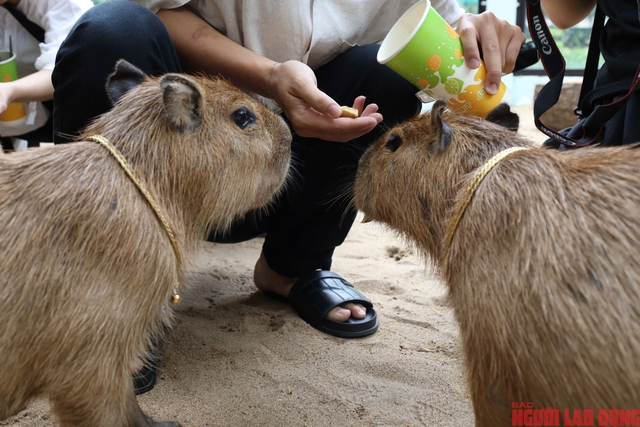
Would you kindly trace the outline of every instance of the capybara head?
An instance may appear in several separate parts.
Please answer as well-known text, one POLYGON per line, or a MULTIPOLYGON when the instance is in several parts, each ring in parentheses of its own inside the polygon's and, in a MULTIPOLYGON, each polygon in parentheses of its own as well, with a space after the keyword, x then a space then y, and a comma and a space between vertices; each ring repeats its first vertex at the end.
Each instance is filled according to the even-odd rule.
POLYGON ((448 223, 442 220, 454 204, 463 176, 481 165, 494 153, 515 145, 528 144, 516 136, 518 116, 510 111, 508 105, 502 104, 495 108, 485 119, 453 110, 447 110, 445 101, 437 100, 430 111, 393 127, 367 150, 360 160, 355 185, 354 201, 357 208, 365 213, 365 219, 383 222, 421 244, 422 248, 434 250, 444 232, 441 228, 448 223))
POLYGON ((180 211, 205 212, 209 215, 205 220, 207 228, 225 229, 235 217, 266 204, 285 181, 289 167, 291 134, 284 120, 259 102, 221 78, 168 73, 158 78, 150 78, 122 59, 108 80, 107 89, 115 104, 112 110, 87 128, 80 138, 99 133, 110 140, 133 163, 138 175, 180 206, 180 211), (167 166, 159 169, 157 163, 167 166))

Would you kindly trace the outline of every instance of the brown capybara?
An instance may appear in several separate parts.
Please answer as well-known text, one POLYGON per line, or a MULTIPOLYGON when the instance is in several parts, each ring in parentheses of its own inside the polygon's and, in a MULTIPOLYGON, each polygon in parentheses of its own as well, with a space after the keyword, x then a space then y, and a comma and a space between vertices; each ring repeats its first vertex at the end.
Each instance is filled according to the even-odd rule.
MULTIPOLYGON (((159 334, 171 316, 171 299, 179 261, 168 233, 148 201, 109 151, 98 142, 85 141, 0 156, 0 420, 18 412, 35 396, 47 396, 61 426, 107 427, 160 426, 180 426, 174 422, 154 422, 141 411, 135 398, 132 373, 141 367, 150 341, 159 334)), ((106 87, 117 102, 113 109, 90 125, 79 141, 95 133, 108 139, 128 162, 133 173, 150 194, 175 237, 183 265, 189 265, 198 241, 204 239, 210 229, 225 229, 234 218, 268 203, 284 182, 289 168, 291 134, 283 120, 253 99, 223 80, 175 74, 150 79, 132 65, 120 60, 106 87)))
POLYGON ((488 120, 497 120, 517 130, 517 117, 503 104, 483 120, 467 114, 445 110, 445 104, 437 100, 431 112, 394 127, 365 153, 361 160, 354 189, 356 207, 365 213, 365 219, 380 221, 415 243, 436 266, 447 286, 449 299, 460 327, 472 401, 478 427, 530 425, 532 415, 549 417, 544 422, 564 421, 564 410, 588 416, 591 409, 597 422, 598 410, 632 410, 640 407, 640 149, 632 147, 584 148, 565 152, 538 147, 488 120), (497 153, 516 146, 533 148, 515 152, 497 163, 478 186, 454 232, 447 252, 447 242, 457 213, 477 172, 497 153), (550 412, 535 412, 535 408, 550 408, 550 412))

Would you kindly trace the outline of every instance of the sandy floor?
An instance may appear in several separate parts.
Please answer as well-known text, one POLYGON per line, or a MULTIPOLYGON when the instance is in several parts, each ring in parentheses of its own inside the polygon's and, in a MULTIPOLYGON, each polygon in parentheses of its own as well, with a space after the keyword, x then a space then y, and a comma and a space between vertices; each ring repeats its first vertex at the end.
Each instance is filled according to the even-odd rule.
MULTIPOLYGON (((380 330, 370 338, 345 340, 322 334, 309 326, 285 303, 271 299, 256 290, 252 283, 252 269, 260 251, 261 239, 233 245, 203 243, 198 268, 188 274, 191 290, 182 293, 184 301, 179 307, 176 326, 165 344, 160 377, 155 389, 139 398, 140 406, 154 419, 179 421, 184 427, 227 426, 473 426, 472 408, 465 388, 457 326, 450 310, 443 302, 445 289, 414 250, 380 225, 356 222, 345 243, 336 251, 333 267, 373 301, 380 320, 380 330)), ((1 422, 0 426, 41 427, 56 425, 44 400, 38 400, 17 416, 1 422)), ((521 115, 522 133, 537 141, 545 139, 531 124, 533 115, 531 107, 514 108, 521 115)))

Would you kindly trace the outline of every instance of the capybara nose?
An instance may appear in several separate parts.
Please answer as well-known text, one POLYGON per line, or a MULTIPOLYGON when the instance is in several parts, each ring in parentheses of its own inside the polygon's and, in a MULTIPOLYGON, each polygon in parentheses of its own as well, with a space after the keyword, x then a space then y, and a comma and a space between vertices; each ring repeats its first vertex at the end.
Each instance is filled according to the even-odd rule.
POLYGON ((391 134, 387 139, 385 148, 391 151, 391 152, 395 152, 400 146, 403 142, 401 137, 395 134, 391 134))

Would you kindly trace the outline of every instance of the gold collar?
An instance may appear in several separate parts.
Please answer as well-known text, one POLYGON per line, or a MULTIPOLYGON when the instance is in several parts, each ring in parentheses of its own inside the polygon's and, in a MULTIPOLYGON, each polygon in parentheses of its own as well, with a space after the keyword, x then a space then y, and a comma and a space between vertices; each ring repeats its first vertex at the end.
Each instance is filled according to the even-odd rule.
POLYGON ((489 160, 480 170, 469 185, 466 190, 465 198, 458 208, 450 226, 445 248, 445 258, 447 257, 453 237, 461 219, 462 219, 467 207, 474 195, 479 185, 487 175, 498 163, 517 151, 530 149, 526 147, 512 147, 498 153, 489 160))
POLYGON ((108 150, 118 162, 128 176, 148 202, 166 231, 173 247, 177 260, 177 272, 174 284, 173 294, 170 301, 174 304, 180 304, 181 298, 177 291, 179 284, 178 277, 181 264, 181 257, 175 236, 172 230, 158 206, 144 186, 135 175, 129 164, 122 154, 105 138, 100 135, 91 135, 85 139, 100 144, 108 150))

